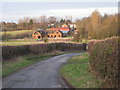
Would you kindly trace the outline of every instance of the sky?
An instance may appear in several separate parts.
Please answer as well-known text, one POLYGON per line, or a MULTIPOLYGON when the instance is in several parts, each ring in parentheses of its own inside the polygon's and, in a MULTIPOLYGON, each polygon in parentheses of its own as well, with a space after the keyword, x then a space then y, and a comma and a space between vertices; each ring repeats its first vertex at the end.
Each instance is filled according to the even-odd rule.
POLYGON ((0 22, 4 21, 7 22, 16 22, 20 19, 26 17, 38 17, 44 15, 47 17, 51 16, 55 16, 59 18, 65 18, 65 16, 72 16, 73 20, 80 19, 84 17, 87 17, 91 15, 91 14, 94 10, 98 10, 101 14, 102 15, 106 14, 104 13, 110 14, 114 14, 118 13, 118 0, 114 0, 114 3, 113 0, 101 0, 101 2, 97 0, 84 0, 84 2, 76 0, 55 0, 41 0, 31 0, 27 1, 23 0, 4 0, 0 1, 0 22))

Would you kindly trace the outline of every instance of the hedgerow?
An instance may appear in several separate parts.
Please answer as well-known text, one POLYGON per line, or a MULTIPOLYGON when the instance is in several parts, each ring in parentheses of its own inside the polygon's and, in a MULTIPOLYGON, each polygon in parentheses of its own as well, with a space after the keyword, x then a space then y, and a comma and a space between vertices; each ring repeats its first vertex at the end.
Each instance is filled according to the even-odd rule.
POLYGON ((93 41, 88 44, 88 49, 90 56, 90 67, 92 71, 95 75, 100 77, 105 80, 106 84, 105 83, 105 87, 114 88, 118 88, 119 84, 118 83, 118 59, 119 61, 118 54, 118 37, 111 37, 113 38, 109 38, 104 40, 97 40, 93 41))
POLYGON ((85 50, 84 46, 85 48, 84 44, 80 44, 68 43, 48 43, 46 44, 39 44, 27 45, 13 46, 2 46, 2 55, 3 61, 8 60, 8 59, 23 55, 32 54, 41 54, 41 55, 45 53, 57 51, 78 51, 85 50))

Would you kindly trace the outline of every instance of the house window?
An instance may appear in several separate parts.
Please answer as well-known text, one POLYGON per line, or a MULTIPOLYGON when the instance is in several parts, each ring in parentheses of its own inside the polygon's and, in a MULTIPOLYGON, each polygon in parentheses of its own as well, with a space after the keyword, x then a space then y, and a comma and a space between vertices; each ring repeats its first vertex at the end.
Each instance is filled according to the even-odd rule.
POLYGON ((38 35, 37 31, 36 33, 35 31, 34 35, 38 35))
POLYGON ((40 36, 37 37, 40 38, 40 36))

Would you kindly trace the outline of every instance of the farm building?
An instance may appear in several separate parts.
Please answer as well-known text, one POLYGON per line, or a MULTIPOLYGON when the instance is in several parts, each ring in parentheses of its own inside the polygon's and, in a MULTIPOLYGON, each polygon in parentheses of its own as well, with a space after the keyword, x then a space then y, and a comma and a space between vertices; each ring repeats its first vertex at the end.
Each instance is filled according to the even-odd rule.
POLYGON ((58 30, 54 31, 49 31, 51 30, 47 31, 47 34, 48 38, 58 38, 62 37, 62 32, 58 30))
POLYGON ((68 25, 67 24, 63 24, 62 27, 68 27, 68 25))
POLYGON ((74 24, 69 24, 69 27, 72 28, 76 28, 76 25, 74 24))
POLYGON ((47 33, 46 30, 39 30, 35 31, 32 35, 32 38, 37 39, 44 38, 47 33))
POLYGON ((49 38, 59 38, 68 36, 68 32, 72 30, 65 24, 61 27, 54 28, 50 28, 50 30, 38 30, 32 34, 32 38, 36 39, 43 38, 46 36, 49 38))
POLYGON ((61 38, 63 34, 62 32, 58 30, 54 31, 48 30, 39 30, 35 31, 32 35, 32 38, 35 39, 44 38, 46 36, 49 38, 61 38))
POLYGON ((58 30, 62 32, 62 37, 64 37, 68 36, 68 31, 69 33, 70 29, 69 27, 59 27, 57 28, 50 28, 51 31, 55 31, 58 30))

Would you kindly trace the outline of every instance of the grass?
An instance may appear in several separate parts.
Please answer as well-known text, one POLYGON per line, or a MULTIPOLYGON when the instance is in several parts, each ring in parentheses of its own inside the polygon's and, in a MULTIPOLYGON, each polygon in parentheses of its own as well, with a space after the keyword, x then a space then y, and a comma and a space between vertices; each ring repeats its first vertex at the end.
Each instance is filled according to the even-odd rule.
POLYGON ((31 45, 36 44, 40 44, 45 43, 43 41, 41 42, 0 42, 2 46, 12 46, 25 45, 30 45, 33 44, 31 45))
POLYGON ((87 57, 90 57, 86 54, 81 54, 83 55, 79 55, 75 56, 66 63, 60 70, 61 75, 74 87, 77 88, 97 88, 101 87, 103 83, 102 80, 98 79, 89 72, 89 58, 87 57))
POLYGON ((51 57, 58 55, 65 54, 65 52, 61 52, 55 51, 57 52, 49 53, 45 54, 41 56, 42 55, 30 55, 17 57, 15 60, 8 62, 3 62, 2 65, 2 77, 6 76, 22 68, 30 65, 39 61, 50 58, 51 57))
POLYGON ((12 31, 0 32, 0 35, 5 34, 3 33, 14 35, 26 33, 29 32, 27 33, 32 33, 34 31, 30 30, 19 30, 17 31, 12 31))
MULTIPOLYGON (((7 46, 5 45, 10 46, 22 45, 26 45, 37 44, 43 44, 45 42, 40 40, 40 39, 12 39, 5 41, 1 41, 0 44, 3 46, 7 46)), ((48 43, 52 43, 59 42, 57 43, 62 42, 67 42, 69 41, 61 41, 57 40, 58 41, 51 41, 53 39, 53 40, 56 40, 54 39, 53 38, 51 40, 51 38, 48 40, 48 43)), ((64 38, 60 39, 62 40, 63 39, 64 40, 64 38)), ((68 42, 70 43, 70 41, 68 42)))

